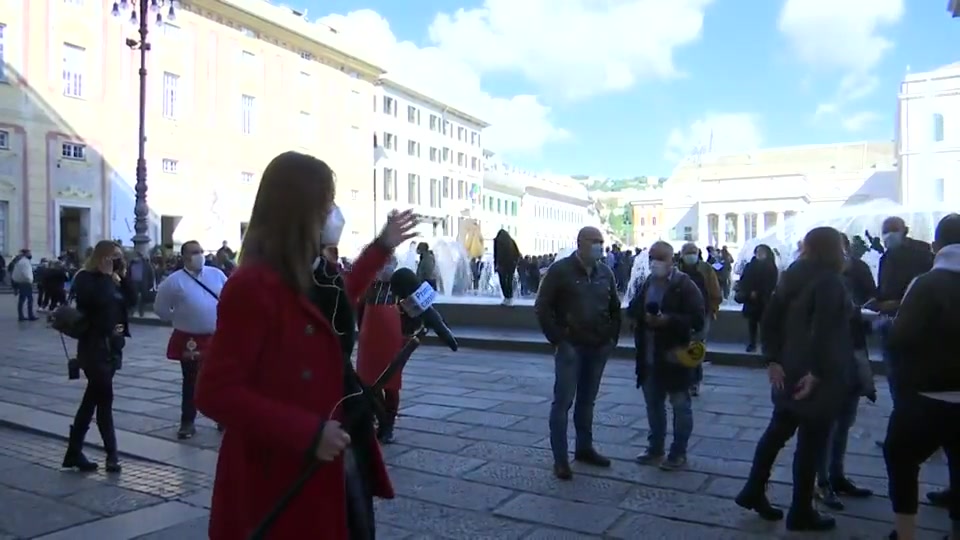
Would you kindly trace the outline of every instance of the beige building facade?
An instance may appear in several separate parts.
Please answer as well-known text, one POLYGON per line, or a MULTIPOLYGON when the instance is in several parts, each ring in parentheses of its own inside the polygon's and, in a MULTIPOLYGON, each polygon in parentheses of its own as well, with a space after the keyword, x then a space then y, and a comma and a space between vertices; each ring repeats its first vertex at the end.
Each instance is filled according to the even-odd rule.
MULTIPOLYGON (((373 197, 374 83, 385 70, 353 53, 334 30, 306 22, 300 14, 259 0, 193 0, 179 3, 175 19, 151 25, 146 116, 150 234, 156 242, 178 243, 194 237, 213 249, 224 239, 238 246, 264 167, 274 156, 289 149, 309 153, 327 161, 338 174, 337 199, 348 218, 344 242, 361 244, 373 238, 375 221, 368 203, 373 197)), ((111 17, 112 1, 42 2, 31 0, 0 0, 0 52, 4 64, 0 82, 0 252, 7 256, 26 246, 41 255, 52 255, 67 249, 83 249, 104 238, 116 238, 128 243, 133 235, 133 204, 137 143, 139 53, 123 43, 137 34, 126 13, 111 17)))

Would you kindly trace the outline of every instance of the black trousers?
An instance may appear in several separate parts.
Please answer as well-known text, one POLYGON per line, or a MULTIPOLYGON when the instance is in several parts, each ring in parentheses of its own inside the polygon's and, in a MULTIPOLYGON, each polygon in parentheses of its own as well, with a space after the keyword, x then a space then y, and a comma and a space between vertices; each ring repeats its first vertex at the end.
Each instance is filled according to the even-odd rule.
POLYGON ((960 455, 960 405, 937 400, 913 393, 905 395, 901 393, 889 418, 884 449, 884 456, 888 473, 889 496, 894 512, 898 514, 915 515, 918 509, 919 494, 918 481, 920 466, 938 450, 943 447, 948 463, 951 497, 948 503, 950 517, 955 523, 960 522, 960 455))
POLYGON ((194 423, 197 415, 197 411, 194 400, 194 397, 199 369, 199 361, 181 360, 180 363, 182 375, 181 404, 181 424, 189 424, 194 423))
POLYGON ((89 427, 95 415, 97 426, 103 440, 105 452, 109 455, 117 453, 117 447, 112 408, 114 395, 112 383, 115 369, 106 365, 97 365, 82 369, 88 382, 75 416, 73 425, 79 432, 85 432, 89 427))
POLYGON ((759 315, 750 315, 747 317, 749 341, 749 344, 756 345, 758 341, 758 332, 760 319, 759 315))
POLYGON ((814 420, 803 418, 788 410, 780 407, 775 407, 771 420, 758 443, 748 481, 748 487, 755 489, 763 489, 769 479, 773 467, 780 452, 788 441, 796 433, 797 443, 793 461, 793 494, 790 512, 812 512, 817 468, 825 452, 832 418, 818 419, 814 420))
POLYGON ((498 277, 504 299, 512 299, 513 297, 514 289, 513 272, 500 271, 498 273, 498 277))

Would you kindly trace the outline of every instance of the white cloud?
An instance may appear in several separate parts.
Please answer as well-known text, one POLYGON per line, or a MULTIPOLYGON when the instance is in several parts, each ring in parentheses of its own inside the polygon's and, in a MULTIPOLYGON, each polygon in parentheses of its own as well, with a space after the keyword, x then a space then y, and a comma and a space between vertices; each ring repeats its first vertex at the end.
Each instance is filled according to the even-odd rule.
POLYGON ((879 119, 879 115, 876 113, 868 111, 862 111, 844 117, 841 121, 843 128, 851 132, 857 132, 861 131, 879 119))
POLYGON ((778 28, 785 35, 800 59, 816 69, 837 70, 845 72, 868 71, 876 65, 894 44, 880 33, 882 29, 898 22, 904 13, 904 0, 786 0, 779 17, 778 28))
POLYGON ((673 57, 675 49, 698 41, 703 28, 704 10, 713 0, 485 0, 483 7, 438 15, 430 29, 431 41, 482 73, 504 72, 521 74, 544 90, 547 94, 569 99, 581 98, 604 92, 628 89, 642 79, 660 79, 679 75, 673 57))
POLYGON ((757 117, 747 113, 726 113, 724 114, 709 114, 693 123, 685 129, 676 128, 671 131, 666 144, 666 159, 676 161, 700 151, 712 153, 732 153, 753 150, 761 146, 763 139, 757 117))
POLYGON ((485 133, 485 146, 500 151, 529 152, 538 150, 546 143, 568 138, 569 132, 553 124, 550 108, 533 95, 521 95, 503 98, 492 96, 482 89, 479 76, 466 64, 445 51, 435 47, 420 48, 410 41, 399 41, 393 33, 387 20, 374 11, 365 9, 342 15, 335 14, 325 17, 318 21, 336 29, 338 33, 352 39, 353 43, 389 71, 390 78, 493 124, 485 133))
POLYGON ((850 105, 872 94, 880 84, 873 72, 885 55, 895 45, 882 32, 900 21, 904 13, 904 0, 786 0, 780 13, 778 27, 800 60, 814 70, 827 73, 841 73, 842 77, 833 96, 818 107, 814 117, 838 116, 850 105))
POLYGON ((641 80, 678 76, 673 57, 675 49, 698 40, 703 26, 703 11, 714 0, 485 0, 483 7, 438 14, 428 31, 429 45, 421 47, 411 41, 398 41, 387 20, 374 11, 367 9, 324 17, 318 22, 331 26, 386 68, 390 78, 492 123, 485 134, 485 145, 505 153, 536 152, 546 143, 567 139, 572 134, 555 124, 549 106, 536 94, 496 96, 484 90, 482 76, 490 74, 518 75, 537 86, 539 93, 551 98, 576 99, 629 88, 641 80))

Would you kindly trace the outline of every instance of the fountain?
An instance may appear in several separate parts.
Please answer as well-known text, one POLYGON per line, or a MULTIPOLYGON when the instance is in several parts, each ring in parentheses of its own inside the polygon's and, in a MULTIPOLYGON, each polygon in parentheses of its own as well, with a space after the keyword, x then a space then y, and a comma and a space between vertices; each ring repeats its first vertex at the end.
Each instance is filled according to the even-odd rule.
POLYGON ((650 273, 649 256, 649 251, 645 251, 634 257, 633 265, 627 287, 622 302, 623 307, 627 307, 638 291, 640 287, 650 273))
MULTIPOLYGON (((928 242, 932 241, 935 228, 940 219, 955 211, 944 206, 907 207, 887 200, 876 200, 864 204, 804 212, 793 216, 761 236, 745 242, 738 255, 738 261, 735 265, 735 270, 739 270, 751 257, 756 246, 764 243, 779 253, 777 260, 778 266, 781 270, 787 268, 796 258, 798 244, 809 230, 817 227, 826 226, 832 227, 847 235, 852 242, 857 235, 866 241, 865 234, 868 230, 872 236, 879 236, 883 222, 887 217, 896 216, 902 217, 909 228, 911 237, 928 242)), ((876 281, 878 271, 880 254, 869 249, 862 258, 870 267, 876 281)))

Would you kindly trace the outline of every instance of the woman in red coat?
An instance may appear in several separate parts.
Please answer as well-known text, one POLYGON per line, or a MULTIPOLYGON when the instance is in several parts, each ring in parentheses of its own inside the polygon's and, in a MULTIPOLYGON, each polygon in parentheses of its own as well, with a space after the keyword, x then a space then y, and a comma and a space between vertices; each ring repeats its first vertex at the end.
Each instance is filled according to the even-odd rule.
POLYGON ((246 540, 308 463, 320 459, 323 464, 273 525, 267 538, 280 540, 314 538, 337 540, 373 538, 373 496, 389 498, 394 494, 373 430, 372 419, 341 426, 344 416, 355 417, 356 400, 340 401, 358 386, 349 358, 354 338, 352 307, 399 243, 410 239, 416 220, 410 213, 392 214, 380 236, 359 256, 349 275, 340 276, 333 261, 325 261, 320 254, 325 246, 335 244, 343 225, 342 215, 334 204, 334 178, 330 167, 314 157, 289 151, 278 156, 265 168, 243 244, 240 264, 223 289, 219 304, 217 328, 205 355, 195 395, 199 411, 225 427, 213 490, 209 537, 214 540, 246 540))

